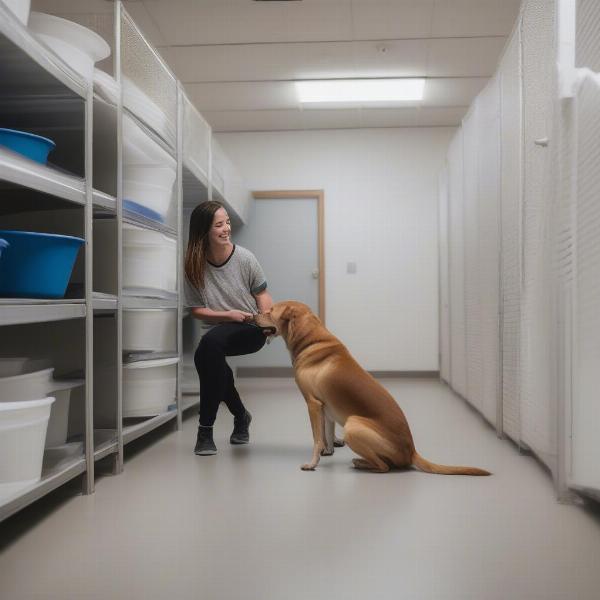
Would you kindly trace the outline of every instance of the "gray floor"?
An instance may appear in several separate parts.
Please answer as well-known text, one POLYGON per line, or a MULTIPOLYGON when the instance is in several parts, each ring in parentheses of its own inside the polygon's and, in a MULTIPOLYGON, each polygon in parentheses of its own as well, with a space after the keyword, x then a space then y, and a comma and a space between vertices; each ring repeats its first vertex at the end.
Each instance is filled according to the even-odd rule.
POLYGON ((193 416, 185 420, 183 432, 166 432, 130 455, 123 475, 100 477, 93 497, 55 495, 0 525, 5 546, 0 561, 0 599, 66 599, 345 600, 357 599, 480 600, 597 600, 600 596, 600 516, 589 508, 557 504, 550 479, 534 459, 520 455, 511 443, 497 439, 493 430, 446 388, 433 380, 382 380, 406 411, 419 452, 432 461, 485 467, 495 473, 489 478, 436 476, 412 471, 374 474, 351 469, 351 451, 345 448, 322 460, 317 472, 302 472, 298 466, 310 457, 311 437, 305 405, 291 380, 241 380, 239 389, 254 417, 250 447, 232 447, 227 443, 232 421, 223 406, 216 426, 217 457, 197 457, 192 454, 196 423, 193 416))

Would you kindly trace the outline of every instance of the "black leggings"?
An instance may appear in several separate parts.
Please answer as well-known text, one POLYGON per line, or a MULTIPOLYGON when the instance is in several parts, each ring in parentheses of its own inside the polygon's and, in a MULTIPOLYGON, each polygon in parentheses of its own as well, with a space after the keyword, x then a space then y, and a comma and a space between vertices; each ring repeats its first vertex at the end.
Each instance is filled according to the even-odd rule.
POLYGON ((263 347, 266 341, 263 331, 254 325, 242 323, 225 323, 216 326, 207 331, 201 339, 194 356, 194 363, 200 379, 200 424, 204 426, 213 426, 220 402, 224 402, 235 417, 242 417, 245 413, 245 408, 235 387, 233 373, 226 361, 226 356, 235 356, 255 353, 263 347))

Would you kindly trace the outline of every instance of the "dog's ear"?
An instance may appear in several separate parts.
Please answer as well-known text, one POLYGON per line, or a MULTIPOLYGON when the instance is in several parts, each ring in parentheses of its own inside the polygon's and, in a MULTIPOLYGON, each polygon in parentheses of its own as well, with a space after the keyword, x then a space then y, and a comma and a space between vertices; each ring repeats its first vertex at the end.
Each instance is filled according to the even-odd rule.
POLYGON ((290 321, 294 315, 294 309, 291 305, 286 305, 281 312, 279 316, 280 320, 286 321, 290 321))

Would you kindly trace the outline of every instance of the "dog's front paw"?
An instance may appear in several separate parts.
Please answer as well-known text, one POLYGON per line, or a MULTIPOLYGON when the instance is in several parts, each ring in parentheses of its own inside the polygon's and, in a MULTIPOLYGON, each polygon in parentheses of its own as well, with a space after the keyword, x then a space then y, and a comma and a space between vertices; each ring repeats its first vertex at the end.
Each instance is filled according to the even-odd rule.
POLYGON ((345 443, 343 439, 335 437, 334 440, 334 447, 344 447, 345 445, 345 443))
POLYGON ((321 456, 330 456, 334 454, 334 448, 333 446, 329 448, 325 447, 320 453, 321 456))
POLYGON ((314 471, 316 467, 315 465, 311 464, 303 464, 300 468, 304 471, 314 471))

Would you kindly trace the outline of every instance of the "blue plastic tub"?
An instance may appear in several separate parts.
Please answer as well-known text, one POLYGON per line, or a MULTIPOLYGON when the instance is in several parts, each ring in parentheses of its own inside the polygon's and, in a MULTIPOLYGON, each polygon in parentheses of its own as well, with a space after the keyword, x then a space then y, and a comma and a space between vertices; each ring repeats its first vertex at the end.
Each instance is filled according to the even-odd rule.
POLYGON ((72 272, 79 249, 84 243, 83 239, 70 236, 32 232, 0 230, 0 236, 10 244, 4 249, 0 263, 0 296, 7 297, 48 298, 63 298, 72 272))
POLYGON ((9 246, 8 242, 6 240, 2 239, 0 239, 0 259, 2 255, 2 251, 9 246))
POLYGON ((46 164, 49 152, 54 149, 55 143, 51 140, 47 138, 26 132, 9 129, 0 128, 0 145, 42 164, 46 164))
POLYGON ((132 200, 124 199, 123 202, 123 208, 128 211, 134 213, 138 214, 151 220, 156 221, 160 223, 164 223, 164 218, 161 214, 138 203, 132 200))

